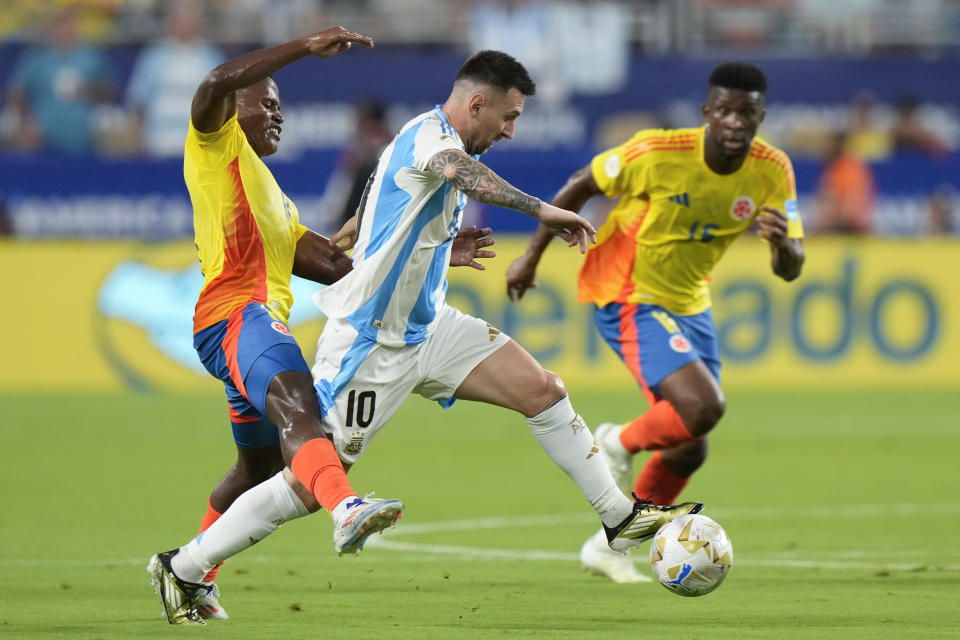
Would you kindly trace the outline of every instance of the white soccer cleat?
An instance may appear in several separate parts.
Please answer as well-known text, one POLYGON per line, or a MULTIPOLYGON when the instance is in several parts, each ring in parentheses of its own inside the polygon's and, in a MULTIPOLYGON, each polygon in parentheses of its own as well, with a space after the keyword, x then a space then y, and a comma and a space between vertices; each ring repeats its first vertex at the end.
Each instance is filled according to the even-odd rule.
POLYGON ((228 619, 229 616, 220 603, 218 599, 220 594, 218 586, 214 583, 201 583, 201 587, 198 593, 197 602, 197 611, 202 619, 206 620, 215 619, 228 619))
POLYGON ((396 499, 389 499, 383 500, 371 498, 367 496, 361 502, 358 498, 357 503, 349 508, 341 521, 334 523, 333 539, 335 550, 341 555, 345 553, 355 554, 361 550, 367 538, 374 533, 382 532, 386 528, 394 526, 401 516, 403 505, 401 501, 396 499))
POLYGON ((646 583, 653 582, 652 578, 639 572, 629 555, 618 553, 610 549, 608 544, 605 530, 601 528, 596 533, 586 540, 580 551, 580 559, 584 568, 594 574, 606 577, 617 583, 646 583))
POLYGON ((594 431, 595 440, 618 487, 627 495, 631 493, 634 483, 632 467, 633 455, 624 448, 619 437, 622 425, 610 422, 598 424, 594 431))

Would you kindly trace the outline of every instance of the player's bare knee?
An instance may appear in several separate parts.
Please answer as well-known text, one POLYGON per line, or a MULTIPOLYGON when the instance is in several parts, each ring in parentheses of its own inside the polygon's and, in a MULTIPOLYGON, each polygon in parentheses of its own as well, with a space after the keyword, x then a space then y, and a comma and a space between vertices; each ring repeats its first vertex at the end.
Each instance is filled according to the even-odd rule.
POLYGON ((695 437, 701 437, 709 433, 722 417, 725 410, 725 402, 721 395, 707 398, 691 398, 684 402, 680 413, 686 427, 695 437))
POLYGON ((725 413, 725 398, 721 395, 716 395, 706 401, 704 409, 705 419, 711 423, 710 429, 718 423, 725 413))
POLYGON ((524 392, 523 405, 524 403, 523 413, 528 416, 537 415, 554 404, 566 395, 567 391, 561 378, 553 372, 541 369, 536 379, 524 392))

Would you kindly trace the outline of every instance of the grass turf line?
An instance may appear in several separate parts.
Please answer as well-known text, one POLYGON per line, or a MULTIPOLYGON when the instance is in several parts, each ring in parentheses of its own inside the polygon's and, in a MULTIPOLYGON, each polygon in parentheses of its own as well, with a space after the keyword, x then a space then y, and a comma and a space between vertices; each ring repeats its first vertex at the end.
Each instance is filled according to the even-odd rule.
MULTIPOLYGON (((737 558, 728 582, 708 597, 683 600, 654 585, 616 585, 581 572, 575 561, 461 557, 370 546, 357 558, 337 558, 331 547, 329 518, 321 514, 285 525, 281 532, 227 563, 220 576, 223 601, 233 620, 211 623, 202 633, 213 638, 311 637, 482 638, 492 637, 617 638, 683 633, 698 638, 852 638, 957 637, 960 617, 955 604, 960 555, 951 540, 960 523, 960 494, 951 462, 960 440, 955 424, 955 393, 828 393, 730 393, 728 413, 711 439, 711 456, 683 496, 702 499, 732 537, 737 558)), ((0 453, 3 546, 0 550, 0 637, 159 637, 170 633, 142 567, 151 553, 181 544, 195 533, 209 490, 233 461, 232 443, 221 398, 203 396, 67 396, 2 397, 0 416, 6 442, 0 453)), ((447 413, 428 402, 412 398, 350 475, 357 490, 405 500, 407 510, 392 540, 428 545, 573 554, 597 525, 572 483, 545 458, 520 417, 499 409, 459 403, 447 413), (505 527, 430 530, 429 523, 502 517, 505 527), (541 525, 508 526, 535 516, 547 516, 541 525)), ((590 423, 628 419, 644 407, 636 396, 573 393, 574 405, 590 423)))

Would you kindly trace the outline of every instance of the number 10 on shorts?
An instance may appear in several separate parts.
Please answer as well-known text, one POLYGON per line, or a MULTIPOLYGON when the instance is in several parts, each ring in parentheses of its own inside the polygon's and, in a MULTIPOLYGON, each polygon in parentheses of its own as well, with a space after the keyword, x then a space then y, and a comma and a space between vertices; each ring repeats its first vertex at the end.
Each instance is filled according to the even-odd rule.
POLYGON ((358 427, 365 428, 371 424, 374 415, 376 395, 375 391, 364 391, 359 393, 355 390, 350 390, 347 399, 347 408, 345 422, 346 428, 352 428, 354 425, 354 418, 356 415, 356 423, 358 427))

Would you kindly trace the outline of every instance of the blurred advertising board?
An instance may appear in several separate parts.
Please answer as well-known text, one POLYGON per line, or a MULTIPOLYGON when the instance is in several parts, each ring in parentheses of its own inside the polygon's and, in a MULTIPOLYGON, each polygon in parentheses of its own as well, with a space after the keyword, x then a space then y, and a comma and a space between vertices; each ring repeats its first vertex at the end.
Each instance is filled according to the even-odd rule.
MULTIPOLYGON (((955 277, 960 241, 943 239, 808 238, 805 273, 794 283, 781 282, 770 273, 768 248, 751 236, 736 243, 719 264, 711 284, 723 360, 723 385, 729 389, 749 387, 805 389, 931 387, 960 389, 960 293, 955 277)), ((0 262, 6 290, 18 311, 4 315, 1 337, 5 366, 0 369, 0 392, 192 390, 219 394, 218 384, 203 371, 192 349, 192 309, 202 281, 192 244, 182 241, 154 244, 137 242, 7 241, 0 242, 0 262)), ((544 366, 561 374, 569 388, 629 390, 635 387, 626 370, 593 329, 589 307, 577 303, 574 285, 581 257, 558 243, 548 251, 539 270, 539 284, 519 305, 506 300, 504 273, 511 259, 524 249, 525 237, 500 237, 495 248, 499 256, 483 272, 461 268, 451 270, 448 295, 451 303, 498 326, 531 351, 544 366)), ((291 328, 311 363, 323 319, 309 298, 317 285, 296 279, 291 328)))

